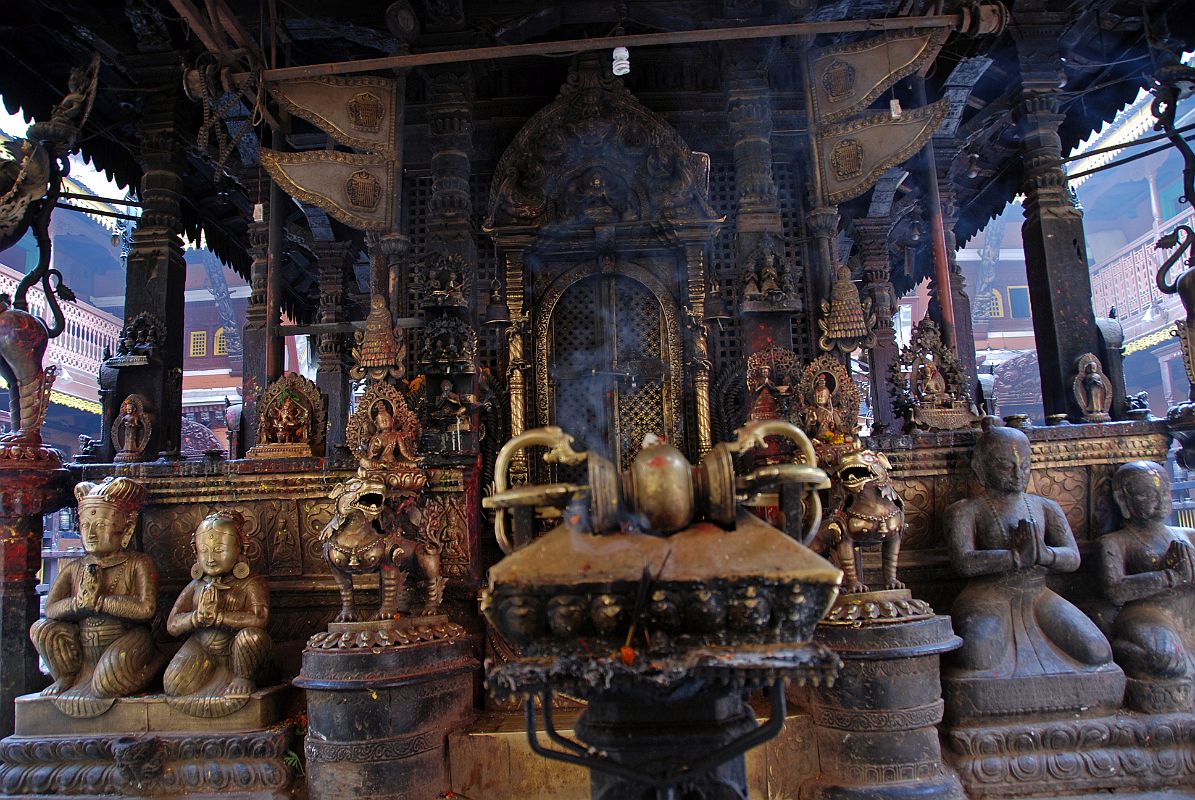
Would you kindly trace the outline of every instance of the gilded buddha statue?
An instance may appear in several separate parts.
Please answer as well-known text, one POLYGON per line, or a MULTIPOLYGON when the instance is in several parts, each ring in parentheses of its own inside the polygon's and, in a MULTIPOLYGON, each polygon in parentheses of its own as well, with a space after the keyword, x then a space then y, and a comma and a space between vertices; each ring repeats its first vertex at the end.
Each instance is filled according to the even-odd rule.
POLYGON ((1112 646, 1116 659, 1129 677, 1127 697, 1129 705, 1143 711, 1189 711, 1192 707, 1192 680, 1195 675, 1195 529, 1170 527, 1166 523, 1172 509, 1169 475, 1160 464, 1138 460, 1121 466, 1112 477, 1112 490, 1126 524, 1120 530, 1104 535, 1099 541, 1100 575, 1105 595, 1120 608, 1111 629, 1112 646))
POLYGON ((166 668, 163 685, 171 706, 198 717, 222 717, 244 706, 256 688, 255 679, 271 653, 272 643, 265 629, 269 611, 269 593, 264 578, 250 574, 248 563, 243 560, 245 519, 238 511, 221 510, 208 515, 199 525, 191 538, 197 559, 191 570, 192 580, 177 598, 167 620, 167 630, 173 637, 190 636, 166 668))
POLYGON ((33 624, 29 635, 55 681, 41 694, 52 697, 60 711, 74 717, 96 717, 107 711, 117 699, 145 690, 163 661, 152 640, 148 624, 156 612, 157 574, 151 557, 127 550, 148 492, 138 483, 122 476, 98 483, 81 482, 75 486, 84 556, 67 562, 53 582, 46 600, 45 618, 33 624))

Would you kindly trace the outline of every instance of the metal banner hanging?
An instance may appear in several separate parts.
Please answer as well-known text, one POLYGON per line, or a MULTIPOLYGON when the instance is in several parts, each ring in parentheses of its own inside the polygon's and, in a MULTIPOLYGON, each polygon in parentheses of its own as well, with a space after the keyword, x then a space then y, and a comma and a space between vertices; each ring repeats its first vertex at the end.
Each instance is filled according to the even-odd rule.
POLYGON ((397 93, 395 80, 373 77, 324 77, 298 79, 271 84, 269 90, 274 100, 288 112, 312 123, 342 144, 391 156, 395 154, 396 106, 397 93))
POLYGON ((901 164, 921 149, 937 129, 948 109, 947 100, 941 100, 933 104, 906 111, 896 120, 887 111, 862 115, 843 123, 827 126, 819 132, 816 142, 825 204, 836 205, 863 194, 891 167, 901 164))
POLYGON ((320 151, 284 153, 262 147, 260 151, 262 164, 273 179, 290 195, 303 202, 317 206, 347 225, 366 231, 387 231, 393 227, 395 190, 394 181, 395 162, 381 155, 320 151))
POLYGON ((901 79, 919 70, 935 57, 949 34, 945 29, 899 31, 869 38, 865 40, 812 51, 810 63, 810 88, 815 116, 819 123, 833 122, 866 109, 875 99, 901 79))

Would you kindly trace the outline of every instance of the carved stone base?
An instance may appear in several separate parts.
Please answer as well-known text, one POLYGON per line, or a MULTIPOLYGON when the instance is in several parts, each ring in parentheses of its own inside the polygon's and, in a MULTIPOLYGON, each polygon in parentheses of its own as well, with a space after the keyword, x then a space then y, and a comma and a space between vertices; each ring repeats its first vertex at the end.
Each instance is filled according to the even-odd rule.
POLYGON ((63 715, 48 698, 36 694, 18 698, 16 705, 17 734, 0 740, 0 797, 72 797, 106 795, 168 797, 217 794, 237 800, 288 798, 293 776, 284 759, 290 747, 290 728, 276 724, 283 687, 274 687, 254 693, 244 708, 223 718, 197 719, 169 707, 160 695, 118 699, 110 710, 98 718, 80 720, 63 715))
POLYGON ((415 617, 406 617, 396 620, 378 620, 362 622, 330 623, 327 632, 314 634, 308 641, 308 647, 316 649, 348 649, 402 646, 434 641, 450 641, 466 636, 464 628, 449 621, 446 615, 430 615, 415 617))
POLYGON ((948 756, 960 776, 970 799, 1030 797, 1045 798, 1098 795, 1160 798, 1189 795, 1195 776, 1195 714, 1146 715, 1124 712, 1080 719, 1045 720, 1019 719, 1002 724, 955 727, 943 733, 948 756))
POLYGON ((1191 679, 1187 678, 1169 681, 1144 681, 1127 678, 1125 703, 1128 708, 1146 713, 1190 712, 1195 706, 1195 688, 1191 679))
POLYGON ((310 800, 397 798, 408 800, 436 800, 448 787, 444 750, 446 733, 467 723, 473 713, 473 693, 479 665, 472 655, 470 640, 463 632, 453 638, 418 642, 406 645, 327 649, 310 644, 304 652, 302 671, 293 683, 307 692, 308 730, 305 745, 310 800))
POLYGON ((833 606, 821 624, 857 625, 861 622, 871 624, 929 618, 935 616, 932 607, 924 601, 913 598, 908 589, 861 592, 854 594, 840 594, 833 606))
POLYGON ((1015 716, 1030 719, 1044 715, 1069 712, 1110 712, 1120 705, 1124 690, 1125 676, 1115 663, 1081 672, 1018 676, 1013 679, 971 678, 947 672, 943 678, 943 692, 947 702, 947 718, 954 721, 1015 716))
POLYGON ((36 443, 30 443, 15 441, 0 441, 0 470, 51 470, 60 468, 62 464, 62 458, 60 452, 54 448, 36 443))
POLYGON ((247 458, 309 458, 313 456, 311 445, 304 443, 285 444, 275 443, 261 444, 252 447, 246 455, 247 458))
POLYGON ((199 718, 172 707, 164 695, 148 695, 116 699, 109 710, 97 717, 78 718, 67 715, 56 707, 55 698, 36 694, 19 697, 16 701, 16 735, 21 736, 63 735, 68 736, 122 734, 202 730, 211 731, 236 731, 261 730, 276 724, 281 718, 281 703, 285 686, 275 686, 255 691, 245 705, 233 713, 221 717, 199 718))
POLYGON ((960 646, 947 616, 931 616, 911 619, 860 619, 853 625, 819 623, 815 642, 831 648, 842 658, 843 666, 833 687, 808 688, 802 698, 812 714, 820 768, 817 775, 804 783, 800 796, 804 800, 897 800, 934 797, 943 800, 966 800, 957 775, 942 762, 937 726, 943 712, 939 674, 939 655, 960 646))

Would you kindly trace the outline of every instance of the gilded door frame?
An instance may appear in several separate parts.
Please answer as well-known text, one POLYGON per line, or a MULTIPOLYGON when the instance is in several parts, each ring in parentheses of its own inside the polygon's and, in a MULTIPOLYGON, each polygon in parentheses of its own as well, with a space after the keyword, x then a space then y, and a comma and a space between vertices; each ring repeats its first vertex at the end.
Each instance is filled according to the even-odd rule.
POLYGON ((676 301, 663 283, 650 272, 635 264, 619 263, 615 270, 603 270, 596 263, 576 267, 558 275, 549 283, 537 308, 534 325, 536 348, 535 392, 537 417, 541 425, 550 424, 553 395, 549 374, 549 365, 552 345, 549 336, 552 315, 558 301, 568 289, 576 283, 587 278, 605 275, 628 277, 639 282, 652 294, 660 305, 665 325, 666 347, 668 358, 668 378, 664 384, 665 406, 671 410, 671 420, 664 419, 668 428, 665 432, 668 441, 683 449, 682 435, 684 423, 682 403, 684 380, 683 359, 684 351, 676 301))

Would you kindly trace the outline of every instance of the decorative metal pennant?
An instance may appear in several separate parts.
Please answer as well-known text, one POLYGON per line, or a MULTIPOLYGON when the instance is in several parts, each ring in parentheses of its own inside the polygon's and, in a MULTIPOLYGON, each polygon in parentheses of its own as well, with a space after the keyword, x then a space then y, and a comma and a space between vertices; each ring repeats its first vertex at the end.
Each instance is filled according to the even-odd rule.
POLYGON ((948 101, 942 100, 917 109, 906 109, 900 119, 894 119, 887 111, 862 115, 843 123, 827 126, 820 131, 816 139, 822 177, 824 202, 833 206, 865 193, 890 167, 901 164, 922 148, 938 127, 948 110, 948 101))
POLYGON ((366 231, 386 231, 393 227, 395 191, 394 178, 395 164, 393 160, 381 155, 318 151, 283 153, 262 147, 260 151, 261 161, 269 174, 288 194, 304 202, 317 206, 347 225, 366 231))
POLYGON ((833 122, 865 109, 879 96, 899 80, 919 70, 934 58, 947 38, 948 30, 940 29, 899 31, 869 38, 865 40, 821 49, 811 52, 809 75, 815 117, 819 123, 833 122))
POLYGON ((395 153, 397 83, 389 79, 374 77, 326 77, 299 79, 271 84, 268 90, 280 106, 292 114, 310 122, 343 144, 391 156, 395 153))

